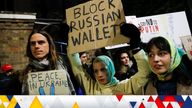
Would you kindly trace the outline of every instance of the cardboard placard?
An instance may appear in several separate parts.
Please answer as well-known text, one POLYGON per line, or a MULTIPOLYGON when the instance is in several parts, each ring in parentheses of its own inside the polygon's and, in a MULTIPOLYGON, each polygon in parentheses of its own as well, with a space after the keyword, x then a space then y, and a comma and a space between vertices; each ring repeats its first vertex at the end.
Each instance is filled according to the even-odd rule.
POLYGON ((192 60, 192 36, 183 36, 179 38, 181 39, 181 41, 186 52, 190 60, 192 60))
POLYGON ((120 35, 120 29, 119 25, 123 22, 125 22, 125 18, 123 8, 121 1, 122 0, 92 0, 87 2, 70 8, 66 10, 67 23, 70 27, 71 29, 69 33, 68 44, 68 50, 70 54, 77 52, 85 51, 89 50, 117 44, 125 43, 130 42, 128 38, 122 35, 120 35))
POLYGON ((28 74, 28 81, 27 79, 28 84, 29 94, 32 95, 41 95, 39 94, 46 95, 62 95, 69 94, 68 84, 67 77, 64 71, 66 70, 49 70, 51 71, 47 71, 33 72, 28 74))
POLYGON ((137 18, 137 20, 139 24, 141 31, 141 40, 144 42, 148 42, 151 38, 159 36, 167 37, 167 36, 171 37, 176 44, 177 47, 182 47, 180 37, 183 36, 191 35, 191 33, 187 19, 185 11, 180 11, 182 12, 176 12, 164 14, 162 14, 150 16, 141 17, 137 18))

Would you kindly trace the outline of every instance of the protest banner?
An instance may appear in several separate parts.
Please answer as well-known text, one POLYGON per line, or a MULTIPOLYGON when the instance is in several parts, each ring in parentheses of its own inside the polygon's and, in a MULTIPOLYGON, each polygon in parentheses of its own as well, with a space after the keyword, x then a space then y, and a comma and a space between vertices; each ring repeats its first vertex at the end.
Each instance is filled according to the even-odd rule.
POLYGON ((191 33, 187 19, 186 15, 184 11, 180 11, 182 12, 177 12, 164 14, 149 16, 141 17, 137 18, 137 20, 141 30, 141 38, 143 42, 148 42, 151 38, 159 36, 167 37, 167 36, 171 37, 174 41, 177 47, 182 47, 180 37, 183 36, 191 35, 191 33))
POLYGON ((32 95, 38 95, 42 94, 51 95, 60 95, 69 94, 68 84, 67 77, 64 71, 66 70, 49 70, 51 71, 47 71, 33 72, 28 74, 28 81, 27 79, 28 84, 29 94, 32 95))
POLYGON ((68 41, 68 49, 69 53, 81 52, 83 51, 100 48, 103 47, 118 44, 130 42, 128 38, 122 35, 120 35, 120 29, 119 25, 123 22, 125 22, 125 18, 123 8, 121 1, 122 0, 92 0, 87 2, 67 9, 66 12, 67 23, 70 27, 70 29, 68 41))
POLYGON ((180 37, 181 39, 181 41, 186 52, 188 57, 189 57, 190 60, 192 60, 192 36, 190 35, 188 36, 184 36, 180 37))

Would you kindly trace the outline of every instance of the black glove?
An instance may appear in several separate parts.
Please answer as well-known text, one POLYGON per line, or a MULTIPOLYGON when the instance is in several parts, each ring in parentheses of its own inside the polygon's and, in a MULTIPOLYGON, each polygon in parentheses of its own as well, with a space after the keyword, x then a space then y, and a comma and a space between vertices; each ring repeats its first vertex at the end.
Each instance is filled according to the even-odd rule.
POLYGON ((141 40, 140 36, 140 32, 138 28, 134 25, 129 23, 125 23, 121 25, 120 28, 120 33, 125 36, 129 38, 130 38, 130 48, 132 49, 140 47, 141 40))

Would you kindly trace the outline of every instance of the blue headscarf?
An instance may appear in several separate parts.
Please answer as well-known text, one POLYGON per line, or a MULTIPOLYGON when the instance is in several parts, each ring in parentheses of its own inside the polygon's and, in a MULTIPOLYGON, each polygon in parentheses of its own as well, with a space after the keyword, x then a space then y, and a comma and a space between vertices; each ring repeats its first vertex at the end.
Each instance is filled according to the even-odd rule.
POLYGON ((100 87, 103 88, 109 87, 115 85, 119 82, 114 76, 115 74, 115 70, 113 62, 108 56, 102 55, 97 57, 96 58, 94 61, 94 63, 97 59, 98 60, 106 65, 107 73, 108 76, 107 77, 109 82, 107 84, 103 85, 101 84, 97 81, 100 87))

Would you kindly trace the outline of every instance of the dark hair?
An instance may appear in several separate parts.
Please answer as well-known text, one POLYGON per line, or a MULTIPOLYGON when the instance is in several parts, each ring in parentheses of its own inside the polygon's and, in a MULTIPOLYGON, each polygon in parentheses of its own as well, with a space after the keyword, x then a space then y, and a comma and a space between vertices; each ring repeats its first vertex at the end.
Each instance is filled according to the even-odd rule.
MULTIPOLYGON (((192 77, 190 73, 191 73, 190 70, 188 70, 186 66, 183 62, 183 58, 182 60, 178 66, 174 69, 172 73, 173 73, 173 77, 172 80, 174 80, 183 85, 185 85, 190 86, 192 83, 192 77)), ((155 37, 151 39, 146 46, 146 51, 148 54, 151 50, 152 46, 156 45, 155 46, 159 49, 161 50, 168 51, 170 54, 171 52, 170 45, 168 41, 169 40, 167 40, 163 37, 155 37)), ((153 82, 153 84, 155 84, 158 78, 157 78, 156 74, 152 73, 151 72, 151 76, 150 74, 149 77, 153 82)))
POLYGON ((159 49, 161 50, 168 51, 170 54, 171 52, 171 51, 169 43, 165 38, 158 36, 160 37, 155 37, 150 40, 147 44, 146 47, 146 52, 149 53, 150 52, 152 47, 155 46, 159 49))
POLYGON ((83 54, 87 54, 87 52, 80 52, 79 55, 80 58, 83 54))
POLYGON ((30 40, 33 34, 37 33, 41 34, 45 37, 46 37, 47 40, 49 44, 49 51, 48 56, 47 56, 49 61, 50 61, 51 68, 54 69, 56 68, 56 63, 58 59, 58 57, 56 53, 56 50, 54 42, 52 38, 46 31, 42 30, 38 31, 32 31, 32 32, 29 36, 27 45, 26 54, 28 58, 29 56, 29 60, 33 60, 36 59, 32 54, 30 46, 30 40))
POLYGON ((104 48, 106 47, 101 47, 103 48, 99 48, 95 50, 95 55, 96 57, 101 55, 105 55, 109 56, 109 55, 106 49, 104 48))
POLYGON ((127 53, 130 60, 130 56, 127 50, 121 49, 119 50, 117 50, 114 55, 113 59, 115 66, 116 72, 118 72, 121 68, 122 63, 121 60, 121 54, 123 53, 127 53))
POLYGON ((179 83, 185 85, 190 86, 192 83, 192 76, 189 74, 191 73, 187 68, 186 66, 182 61, 179 66, 175 69, 175 74, 173 74, 173 77, 177 79, 179 83))
POLYGON ((126 53, 128 56, 130 60, 130 55, 128 51, 124 50, 119 50, 116 55, 117 61, 120 65, 121 63, 121 55, 124 53, 126 53))

